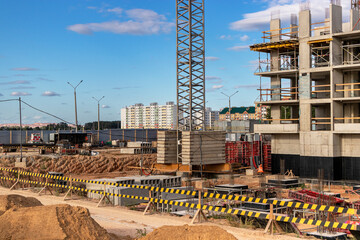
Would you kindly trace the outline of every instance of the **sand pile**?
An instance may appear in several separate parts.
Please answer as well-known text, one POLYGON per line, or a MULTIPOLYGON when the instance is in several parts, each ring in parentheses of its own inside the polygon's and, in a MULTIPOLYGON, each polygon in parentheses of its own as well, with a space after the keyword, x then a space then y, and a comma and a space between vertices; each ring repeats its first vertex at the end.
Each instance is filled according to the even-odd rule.
MULTIPOLYGON (((38 172, 40 170, 45 172, 52 171, 57 172, 61 172, 65 174, 72 173, 72 174, 101 173, 118 172, 132 170, 128 167, 133 166, 138 166, 142 155, 130 155, 108 156, 84 156, 76 155, 74 156, 63 156, 58 159, 54 158, 37 156, 27 158, 28 167, 28 171, 34 172, 34 171, 38 172)), ((0 158, 0 167, 15 167, 15 158, 14 157, 10 158, 0 158)), ((144 154, 144 166, 150 166, 156 162, 156 154, 144 154)))
POLYGON ((220 240, 218 239, 225 240, 237 240, 234 236, 230 234, 223 229, 219 227, 213 226, 206 226, 202 225, 198 226, 193 226, 186 225, 182 226, 164 226, 156 229, 145 237, 140 238, 140 240, 166 240, 170 239, 175 240, 220 240))
POLYGON ((0 204, 5 203, 5 206, 1 205, 1 209, 5 209, 10 203, 17 207, 10 208, 0 216, 0 233, 1 239, 64 239, 71 240, 84 239, 95 240, 99 239, 110 240, 111 238, 107 231, 92 219, 89 212, 86 208, 78 207, 74 207, 67 205, 37 206, 32 206, 40 203, 33 200, 35 199, 12 195, 10 196, 2 196, 1 199, 11 199, 8 201, 0 201, 0 204))
POLYGON ((42 203, 38 200, 34 198, 30 197, 27 198, 19 195, 1 195, 0 198, 0 215, 1 215, 5 212, 10 209, 21 208, 27 207, 42 206, 42 203))

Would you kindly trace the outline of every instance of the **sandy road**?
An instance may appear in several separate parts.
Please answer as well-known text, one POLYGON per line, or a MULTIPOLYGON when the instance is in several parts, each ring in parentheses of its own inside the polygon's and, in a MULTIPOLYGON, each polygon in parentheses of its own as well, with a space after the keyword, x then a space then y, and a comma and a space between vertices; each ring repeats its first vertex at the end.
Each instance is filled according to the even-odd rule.
MULTIPOLYGON (((125 208, 108 206, 96 208, 96 203, 84 200, 71 200, 63 201, 63 198, 50 195, 40 195, 27 190, 15 190, 11 191, 6 188, 0 187, 0 195, 17 194, 28 197, 34 197, 41 201, 44 205, 61 204, 66 204, 88 208, 92 216, 99 224, 110 232, 122 237, 129 236, 133 238, 137 237, 137 230, 139 229, 143 230, 145 228, 147 232, 151 232, 154 229, 166 225, 181 225, 190 224, 190 218, 170 216, 166 214, 143 215, 141 212, 129 210, 125 208)), ((263 230, 253 230, 241 228, 237 228, 221 225, 221 227, 241 240, 249 239, 256 240, 274 239, 279 240, 298 240, 299 238, 287 235, 276 235, 272 236, 263 233, 263 230)), ((211 223, 204 223, 207 225, 215 225, 211 223)))

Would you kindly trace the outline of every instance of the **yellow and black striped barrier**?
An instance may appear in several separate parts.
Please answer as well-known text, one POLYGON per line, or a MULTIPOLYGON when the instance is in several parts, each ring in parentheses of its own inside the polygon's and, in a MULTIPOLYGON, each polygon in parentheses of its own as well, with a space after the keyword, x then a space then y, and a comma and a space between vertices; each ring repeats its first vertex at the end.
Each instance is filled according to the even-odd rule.
MULTIPOLYGON (((83 192, 89 192, 98 194, 102 195, 143 200, 147 201, 151 201, 155 203, 187 207, 193 209, 199 209, 222 213, 233 214, 233 215, 249 217, 264 219, 270 219, 270 214, 259 212, 228 208, 218 207, 208 205, 204 205, 192 203, 178 202, 179 201, 161 199, 146 197, 108 193, 100 191, 86 189, 82 188, 51 183, 46 183, 34 181, 12 178, 4 177, 0 177, 3 180, 18 181, 23 183, 38 184, 46 186, 55 187, 65 188, 83 192)), ((330 228, 347 229, 347 230, 360 231, 360 226, 358 225, 335 222, 308 219, 292 217, 283 216, 274 214, 276 221, 281 222, 293 223, 310 225, 315 226, 321 226, 330 228)))
MULTIPOLYGON (((343 213, 353 215, 360 215, 360 209, 348 208, 336 206, 331 206, 314 204, 302 203, 303 202, 284 201, 271 199, 266 199, 249 197, 234 195, 211 193, 206 192, 201 194, 203 198, 211 198, 236 201, 269 204, 277 205, 283 207, 288 207, 300 209, 307 209, 315 211, 323 211, 335 213, 343 213)), ((192 196, 195 196, 200 192, 196 191, 182 190, 169 188, 165 188, 149 186, 138 185, 122 184, 107 182, 88 180, 72 178, 71 179, 74 182, 89 183, 96 184, 113 186, 118 187, 124 187, 140 189, 146 189, 155 192, 160 192, 176 194, 192 196)), ((47 178, 58 180, 70 181, 69 177, 65 177, 46 174, 26 172, 5 168, 0 168, 0 170, 17 173, 21 175, 28 176, 47 178)))

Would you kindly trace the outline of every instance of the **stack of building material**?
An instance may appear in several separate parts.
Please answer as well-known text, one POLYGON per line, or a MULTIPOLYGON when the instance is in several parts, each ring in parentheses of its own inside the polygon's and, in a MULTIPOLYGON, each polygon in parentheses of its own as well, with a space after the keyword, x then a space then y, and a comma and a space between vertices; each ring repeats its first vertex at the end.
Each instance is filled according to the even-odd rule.
MULTIPOLYGON (((114 194, 123 195, 135 196, 144 197, 149 197, 149 190, 145 189, 136 188, 120 187, 109 187, 106 191, 106 192, 114 194)), ((111 202, 114 206, 129 206, 147 202, 146 200, 137 199, 133 198, 120 197, 116 196, 109 196, 109 198, 111 202)))
POLYGON ((117 147, 125 147, 126 146, 126 142, 124 141, 116 140, 112 140, 112 146, 117 147))
MULTIPOLYGON (((109 183, 124 184, 135 184, 135 183, 134 179, 126 178, 116 179, 104 178, 102 179, 94 179, 91 181, 105 182, 109 183)), ((112 187, 111 185, 107 185, 91 183, 86 183, 86 189, 91 190, 99 191, 103 192, 108 190, 111 186, 112 187)), ((93 199, 100 199, 102 196, 103 195, 95 193, 89 192, 87 192, 87 197, 93 199)))
POLYGON ((175 131, 159 131, 158 133, 157 148, 157 163, 162 164, 172 164, 177 163, 177 132, 175 131))
POLYGON ((120 149, 120 153, 127 154, 139 154, 143 153, 144 154, 148 154, 153 153, 152 143, 146 142, 128 142, 126 148, 122 148, 120 149))
POLYGON ((226 135, 225 132, 209 132, 201 131, 197 132, 183 131, 182 134, 182 164, 187 165, 201 165, 222 164, 226 164, 225 153, 225 139, 226 135))

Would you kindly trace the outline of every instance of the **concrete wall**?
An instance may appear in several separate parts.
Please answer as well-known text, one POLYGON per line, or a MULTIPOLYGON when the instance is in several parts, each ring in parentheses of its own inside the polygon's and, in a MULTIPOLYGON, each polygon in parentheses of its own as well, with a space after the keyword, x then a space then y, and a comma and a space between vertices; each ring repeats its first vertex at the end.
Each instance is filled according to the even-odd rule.
POLYGON ((299 135, 297 134, 274 134, 271 141, 272 147, 272 154, 289 154, 296 155, 300 154, 300 150, 299 145, 300 147, 299 139, 299 135))
POLYGON ((341 148, 341 152, 342 156, 347 157, 359 157, 360 155, 360 149, 359 145, 360 141, 360 135, 350 134, 345 134, 340 136, 341 148))
POLYGON ((301 156, 305 156, 326 157, 332 157, 334 152, 334 141, 333 134, 330 132, 301 132, 300 135, 300 152, 301 156))

